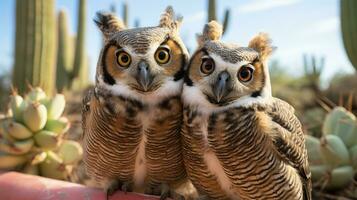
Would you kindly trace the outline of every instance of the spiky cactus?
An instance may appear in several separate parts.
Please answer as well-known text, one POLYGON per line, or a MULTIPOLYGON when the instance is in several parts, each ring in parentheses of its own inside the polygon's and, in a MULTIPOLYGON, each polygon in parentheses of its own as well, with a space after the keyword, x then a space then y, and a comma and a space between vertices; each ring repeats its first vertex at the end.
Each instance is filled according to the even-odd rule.
POLYGON ((341 107, 335 107, 326 117, 324 121, 322 131, 323 135, 320 139, 307 135, 305 140, 308 154, 313 183, 317 186, 319 186, 323 189, 330 190, 337 190, 345 187, 352 182, 353 175, 357 172, 357 125, 356 117, 351 113, 341 107))
POLYGON ((340 5, 340 13, 341 27, 343 39, 344 46, 349 59, 352 64, 357 71, 357 4, 355 0, 341 0, 340 5))
POLYGON ((72 83, 72 84, 75 88, 79 88, 84 87, 86 83, 88 78, 88 70, 87 59, 85 50, 85 46, 86 18, 86 0, 79 0, 78 13, 78 22, 76 44, 75 51, 74 66, 73 71, 71 74, 71 78, 74 79, 72 83))
POLYGON ((40 86, 49 94, 53 93, 55 81, 55 47, 56 43, 55 24, 55 0, 16 0, 16 25, 15 48, 15 62, 13 70, 13 85, 18 89, 20 93, 24 93, 27 88, 27 83, 37 86, 40 86))
POLYGON ((126 26, 128 26, 128 4, 126 1, 124 4, 123 2, 122 9, 122 18, 125 25, 126 26))
POLYGON ((88 84, 88 64, 85 49, 85 26, 86 4, 86 0, 79 0, 78 13, 78 17, 77 36, 75 42, 75 46, 72 42, 72 38, 68 35, 68 28, 67 15, 64 10, 60 10, 58 17, 58 42, 57 65, 57 78, 56 85, 58 90, 61 91, 64 89, 80 89, 84 87, 88 84), (75 51, 74 61, 71 55, 73 55, 73 47, 75 51))
POLYGON ((60 10, 58 16, 58 42, 57 59, 56 82, 56 86, 59 91, 61 91, 65 88, 69 87, 70 78, 69 74, 73 69, 73 48, 74 46, 69 35, 68 26, 68 19, 67 14, 64 10, 60 10))
POLYGON ((114 3, 110 4, 110 9, 109 9, 111 13, 116 13, 116 7, 114 3))
MULTIPOLYGON (((128 9, 129 5, 127 1, 125 1, 122 5, 122 10, 121 8, 122 15, 121 13, 121 18, 126 27, 129 27, 129 13, 128 9)), ((113 2, 111 5, 110 3, 109 11, 112 13, 116 14, 117 12, 116 6, 113 2)), ((135 19, 134 23, 134 27, 136 28, 140 26, 140 21, 139 19, 135 19)))
POLYGON ((136 28, 140 26, 140 20, 139 19, 135 19, 134 24, 135 29, 136 28))
MULTIPOLYGON (((207 22, 209 22, 213 20, 216 20, 217 22, 216 7, 216 1, 214 0, 208 0, 208 18, 207 22)), ((230 9, 226 9, 225 12, 223 20, 223 34, 225 33, 228 27, 228 25, 230 18, 230 9)))
POLYGON ((310 62, 308 57, 305 53, 305 55, 303 55, 304 67, 305 75, 309 82, 310 86, 314 91, 315 92, 319 93, 320 91, 320 77, 322 72, 324 68, 325 61, 324 57, 321 57, 320 61, 318 63, 315 56, 310 56, 310 62))
POLYGON ((4 119, 0 120, 0 170, 18 170, 27 173, 45 176, 46 177, 60 179, 66 179, 75 163, 81 158, 82 152, 81 146, 76 142, 63 139, 64 133, 69 129, 69 122, 67 118, 61 116, 65 106, 65 97, 61 94, 56 94, 50 99, 41 88, 36 87, 31 89, 25 98, 14 92, 10 97, 10 108, 12 115, 4 119))

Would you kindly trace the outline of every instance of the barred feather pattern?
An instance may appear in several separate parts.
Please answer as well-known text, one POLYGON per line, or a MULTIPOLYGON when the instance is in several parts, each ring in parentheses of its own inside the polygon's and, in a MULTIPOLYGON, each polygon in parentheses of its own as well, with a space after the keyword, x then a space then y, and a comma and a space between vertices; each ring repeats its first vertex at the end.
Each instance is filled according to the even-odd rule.
POLYGON ((254 106, 247 108, 235 108, 218 113, 213 113, 208 116, 203 115, 188 106, 184 108, 184 125, 182 129, 184 153, 184 158, 188 175, 201 194, 206 195, 212 199, 283 199, 300 200, 311 199, 311 183, 303 134, 300 123, 286 103, 275 99, 273 105, 268 107, 254 106), (211 171, 204 157, 206 152, 213 152, 223 169, 224 176, 229 180, 229 185, 222 185, 217 174, 211 171))
POLYGON ((88 174, 92 177, 100 184, 109 180, 118 180, 128 182, 134 181, 135 160, 138 154, 139 145, 143 137, 143 132, 147 138, 145 148, 146 175, 144 181, 145 186, 154 187, 161 183, 166 183, 173 187, 178 184, 186 178, 181 149, 180 130, 180 126, 182 122, 182 108, 179 97, 173 97, 166 99, 150 110, 148 106, 144 105, 139 102, 108 94, 98 94, 92 92, 85 99, 83 110, 83 138, 84 160, 88 174), (140 118, 144 116, 150 117, 148 126, 144 127, 140 118), (148 112, 154 112, 154 115, 149 115, 148 112))

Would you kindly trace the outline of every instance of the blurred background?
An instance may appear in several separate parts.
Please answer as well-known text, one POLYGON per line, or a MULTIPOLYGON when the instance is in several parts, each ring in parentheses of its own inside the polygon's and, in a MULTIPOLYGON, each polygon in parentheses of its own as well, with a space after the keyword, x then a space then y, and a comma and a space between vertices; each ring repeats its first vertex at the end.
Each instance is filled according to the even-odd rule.
MULTIPOLYGON (((66 137, 77 141, 81 133, 80 124, 80 112, 82 95, 93 85, 97 60, 103 44, 103 39, 93 20, 96 12, 103 11, 116 13, 129 28, 158 25, 160 15, 168 5, 172 5, 176 12, 185 18, 180 33, 183 40, 191 53, 196 49, 196 33, 200 33, 205 23, 213 19, 224 25, 223 40, 246 46, 251 38, 259 32, 266 32, 273 38, 273 43, 277 48, 269 62, 274 97, 275 96, 287 101, 294 106, 307 134, 319 138, 325 134, 323 127, 333 122, 326 122, 326 116, 337 108, 352 120, 351 130, 357 135, 357 128, 355 116, 357 109, 357 0, 238 0, 234 1, 224 0, 185 0, 179 1, 109 0, 7 0, 0 2, 0 37, 0 112, 4 117, 8 115, 9 94, 15 90, 21 95, 25 95, 32 86, 40 86, 48 96, 63 92, 67 101, 64 115, 71 121, 71 127, 66 137)), ((357 136, 355 136, 356 147, 350 160, 351 164, 357 160, 357 136)), ((348 186, 344 185, 336 188, 353 188, 357 197, 356 180, 348 186)), ((330 168, 330 179, 325 184, 331 183, 332 172, 330 168)), ((315 184, 324 190, 323 184, 315 184)), ((352 180, 353 175, 349 174, 348 180, 352 180)))
MULTIPOLYGON (((275 94, 289 101, 300 109, 301 104, 310 104, 314 102, 316 97, 312 97, 311 102, 305 102, 313 94, 300 95, 301 90, 308 84, 313 84, 314 90, 337 90, 340 94, 326 94, 335 104, 339 97, 355 90, 356 85, 353 78, 355 71, 352 60, 356 68, 356 55, 354 47, 344 46, 339 0, 247 0, 231 1, 225 0, 217 1, 215 7, 208 11, 208 0, 190 1, 157 1, 151 2, 140 0, 123 1, 119 0, 85 1, 63 0, 38 1, 13 0, 0 2, 0 11, 3 16, 0 20, 1 27, 0 31, 1 39, 0 60, 1 102, 6 102, 7 91, 12 84, 22 92, 26 90, 26 80, 34 85, 40 85, 47 90, 57 91, 82 89, 93 83, 96 64, 103 43, 101 35, 93 21, 96 11, 107 11, 114 12, 125 21, 128 27, 145 26, 154 26, 158 24, 158 18, 167 5, 172 5, 177 13, 185 17, 181 31, 181 35, 188 48, 191 52, 195 50, 196 44, 195 34, 200 32, 209 18, 216 19, 226 27, 223 40, 237 43, 241 45, 246 45, 251 37, 259 32, 268 32, 277 48, 270 61, 270 70, 273 77, 273 89, 275 94), (296 95, 294 89, 298 90, 296 95)), ((356 45, 356 39, 346 35, 346 43, 350 45, 356 45)), ((349 27, 345 26, 345 32, 349 34, 356 27, 349 27)), ((347 24, 356 24, 356 22, 345 20, 347 24)))

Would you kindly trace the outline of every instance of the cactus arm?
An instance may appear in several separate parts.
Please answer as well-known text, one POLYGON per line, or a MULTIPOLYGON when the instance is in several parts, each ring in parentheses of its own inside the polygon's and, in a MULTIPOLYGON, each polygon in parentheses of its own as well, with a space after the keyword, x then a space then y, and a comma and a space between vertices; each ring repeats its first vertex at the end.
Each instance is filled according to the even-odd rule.
POLYGON ((211 20, 215 20, 217 19, 216 14, 216 1, 214 0, 208 0, 208 22, 213 21, 211 20))
POLYGON ((67 16, 63 11, 60 12, 58 18, 58 41, 57 64, 57 76, 56 85, 58 90, 62 91, 65 89, 78 89, 82 88, 87 85, 88 81, 88 65, 85 48, 85 27, 86 4, 86 0, 79 0, 78 11, 77 36, 73 40, 69 33, 68 34, 67 16), (75 49, 74 55, 74 59, 72 59, 72 49, 75 49))
POLYGON ((56 25, 55 4, 55 0, 43 0, 43 7, 42 5, 44 15, 43 19, 44 21, 41 27, 43 34, 44 40, 42 45, 41 58, 41 67, 40 86, 42 86, 44 90, 47 94, 52 95, 54 91, 55 87, 55 77, 56 43, 56 28, 55 23, 56 25))
POLYGON ((123 21, 126 27, 127 26, 128 28, 128 4, 126 1, 123 5, 123 21))
POLYGON ((84 66, 85 52, 85 26, 86 4, 86 0, 79 0, 78 21, 77 35, 76 46, 73 70, 71 77, 72 81, 79 76, 81 69, 82 68, 86 66, 84 66))
POLYGON ((136 28, 140 26, 140 20, 138 19, 136 19, 134 23, 134 27, 136 28))
POLYGON ((64 10, 60 10, 59 14, 58 15, 58 41, 57 60, 56 83, 56 87, 59 91, 63 91, 63 89, 68 88, 69 80, 70 73, 72 69, 72 66, 70 54, 70 42, 72 42, 69 37, 68 28, 67 14, 64 10))
POLYGON ((112 13, 116 13, 116 8, 115 4, 112 3, 110 6, 110 12, 112 13))
MULTIPOLYGON (((208 0, 207 15, 207 22, 209 22, 213 20, 217 20, 216 9, 216 1, 214 0, 208 0)), ((229 23, 230 17, 230 9, 226 9, 224 15, 223 22, 223 35, 226 31, 229 23)))
POLYGON ((34 1, 33 3, 33 7, 34 11, 33 10, 34 15, 33 24, 33 56, 30 57, 33 59, 33 65, 32 63, 33 69, 31 70, 32 74, 32 81, 33 85, 39 85, 40 83, 40 78, 41 74, 40 72, 41 68, 40 63, 41 65, 41 57, 42 49, 41 38, 43 37, 43 33, 41 29, 45 19, 44 20, 43 13, 41 12, 45 12, 40 8, 44 5, 43 4, 42 0, 38 1, 34 1))
POLYGON ((223 23, 223 34, 226 32, 230 18, 230 9, 226 9, 225 12, 223 23))
POLYGON ((357 15, 357 2, 354 0, 341 0, 340 5, 341 23, 341 27, 343 39, 344 46, 348 57, 351 63, 357 71, 357 21, 356 23, 357 15))
POLYGON ((26 44, 25 63, 25 73, 25 81, 27 81, 33 84, 33 64, 34 48, 33 50, 34 44, 34 26, 33 24, 35 12, 34 11, 34 6, 35 0, 29 0, 26 10, 26 27, 27 25, 26 34, 26 44))
POLYGON ((309 85, 315 92, 320 93, 320 86, 319 88, 320 82, 320 77, 324 67, 325 59, 324 57, 321 57, 319 64, 315 56, 311 56, 310 61, 309 63, 308 58, 308 57, 305 53, 303 56, 303 60, 305 76, 308 80, 310 85, 309 85))
POLYGON ((21 80, 25 79, 25 75, 26 74, 22 73, 22 66, 24 62, 24 58, 20 59, 20 55, 24 55, 25 45, 24 38, 22 34, 25 30, 26 26, 24 26, 24 22, 25 8, 27 1, 21 0, 17 0, 16 3, 16 32, 15 39, 16 37, 15 44, 15 61, 12 81, 13 79, 13 85, 15 85, 22 93, 24 90, 24 85, 21 84, 21 80))

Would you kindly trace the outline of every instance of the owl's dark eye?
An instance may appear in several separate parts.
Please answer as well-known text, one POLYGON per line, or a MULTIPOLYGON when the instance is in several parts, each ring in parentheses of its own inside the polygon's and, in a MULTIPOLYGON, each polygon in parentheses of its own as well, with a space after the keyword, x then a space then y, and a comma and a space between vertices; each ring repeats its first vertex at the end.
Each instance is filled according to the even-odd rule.
POLYGON ((129 66, 131 62, 131 58, 129 54, 124 51, 120 50, 121 51, 116 52, 117 59, 117 63, 122 67, 126 68, 129 67, 129 66))
POLYGON ((155 55, 155 59, 158 63, 159 64, 164 64, 168 63, 168 62, 170 59, 170 50, 168 48, 164 47, 160 47, 156 52, 155 55))
POLYGON ((204 58, 203 60, 202 58, 202 63, 200 68, 201 72, 207 75, 212 73, 214 71, 215 67, 214 61, 210 58, 204 58))
POLYGON ((254 68, 250 65, 244 65, 246 66, 242 66, 240 70, 238 71, 238 75, 237 75, 239 80, 242 82, 246 82, 250 81, 253 77, 254 68))

